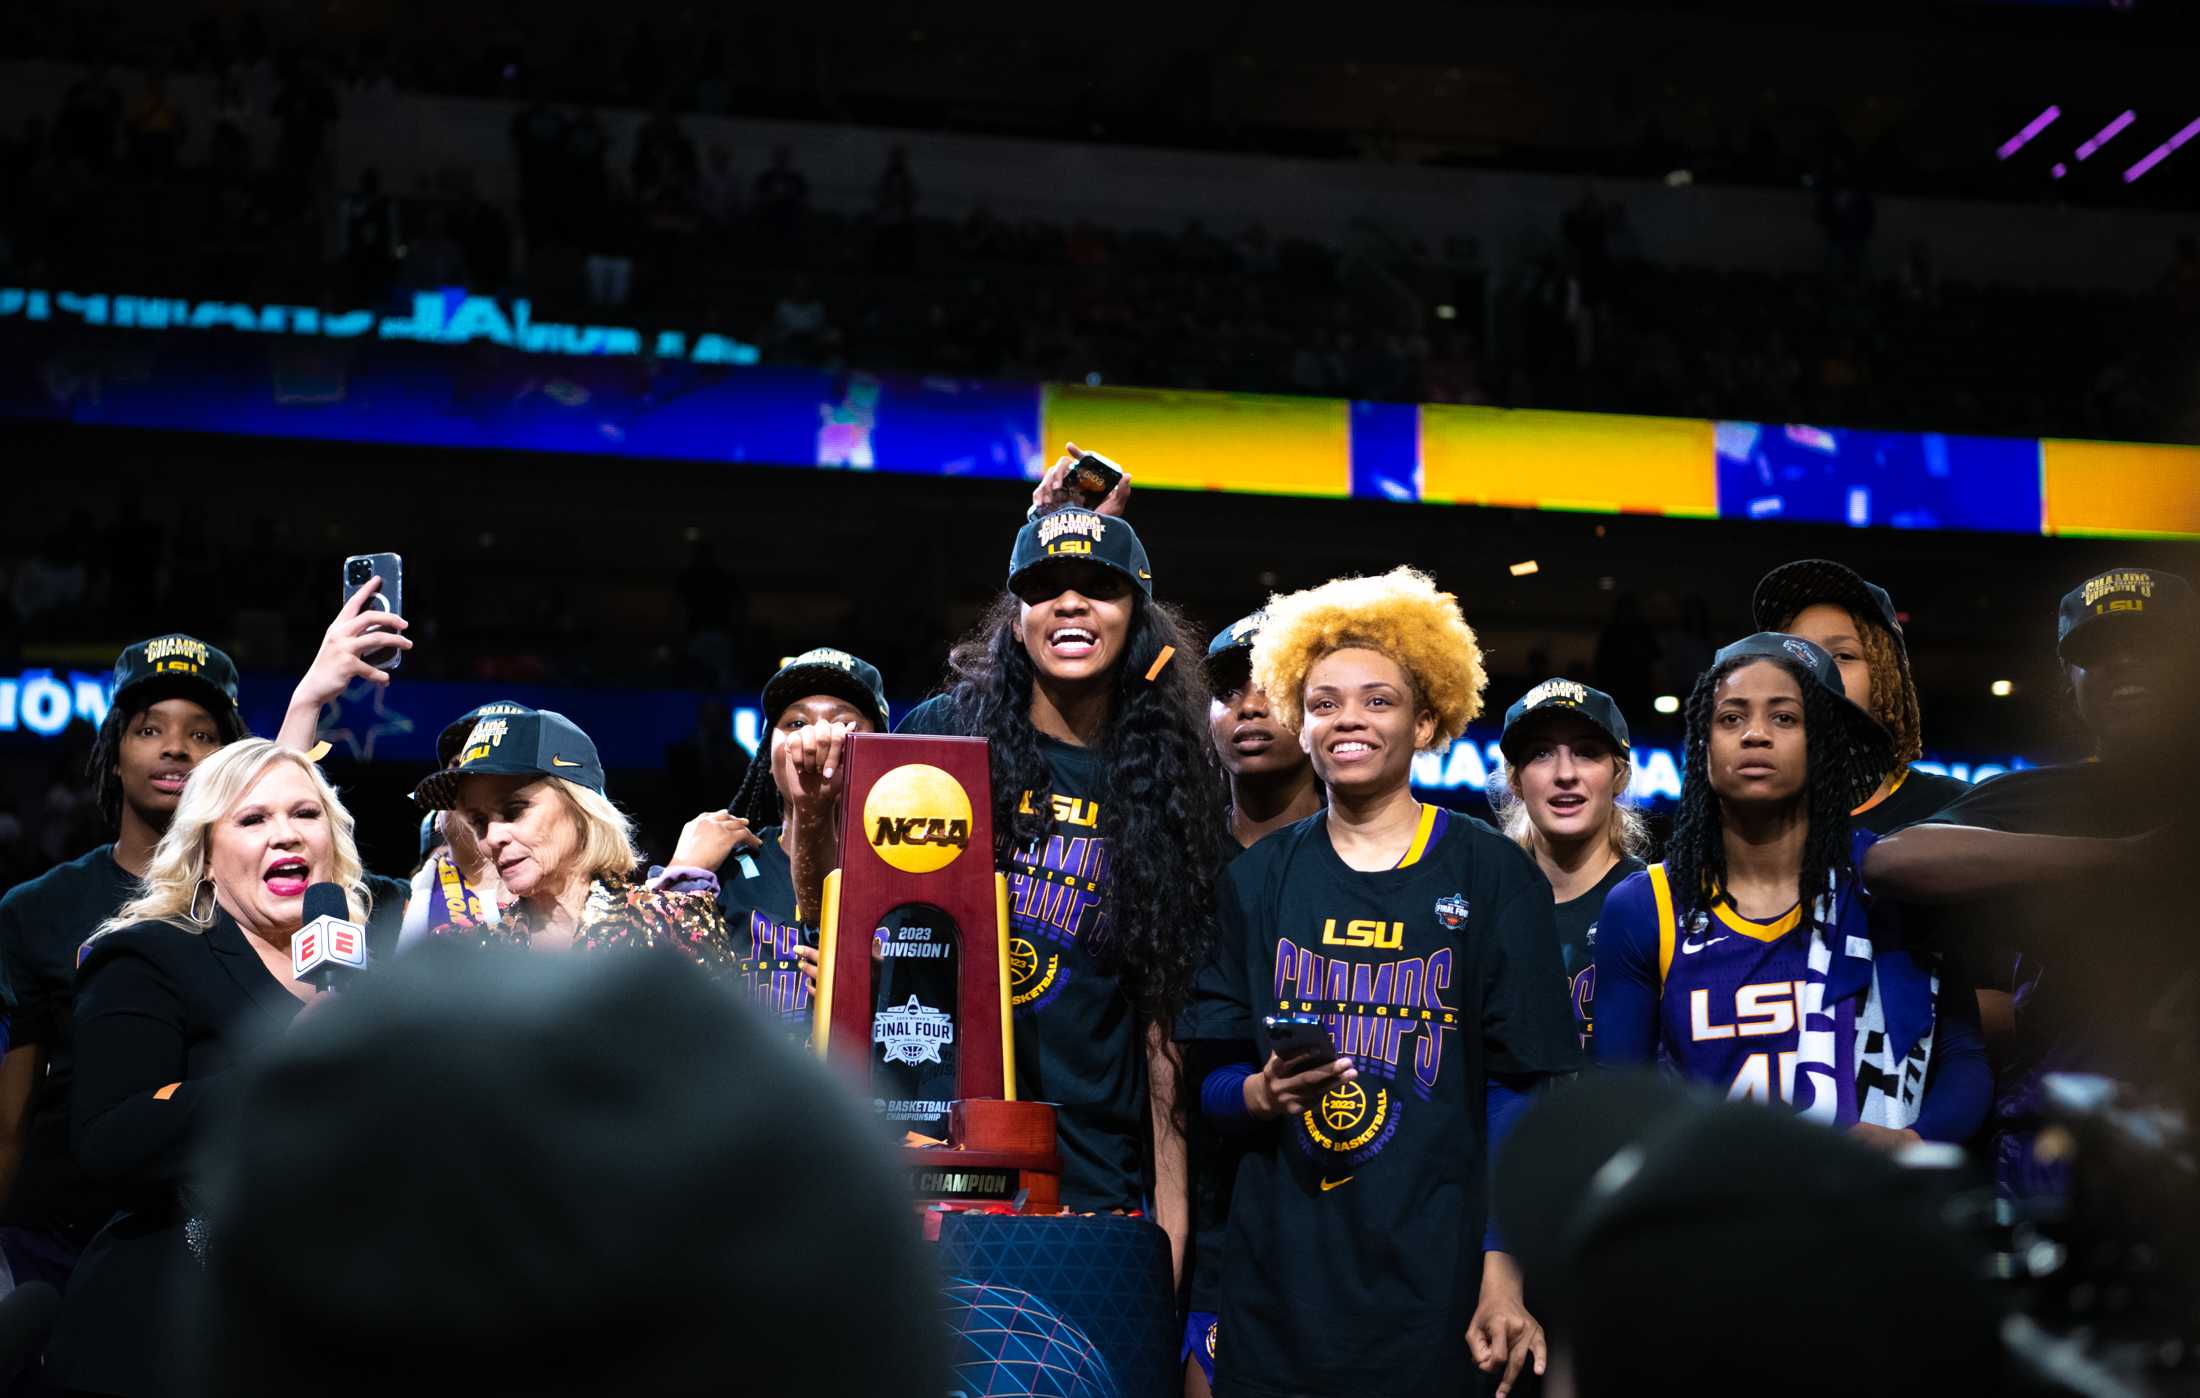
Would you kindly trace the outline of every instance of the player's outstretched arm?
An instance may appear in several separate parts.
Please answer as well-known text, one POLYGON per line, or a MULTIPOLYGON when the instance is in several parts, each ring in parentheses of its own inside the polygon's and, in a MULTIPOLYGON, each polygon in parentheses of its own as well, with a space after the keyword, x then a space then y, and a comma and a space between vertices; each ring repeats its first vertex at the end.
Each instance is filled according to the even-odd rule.
POLYGON ((1877 841, 1865 856, 1862 870, 1866 887, 1875 895, 1925 905, 1964 902, 2061 880, 2099 877, 2133 870, 2151 836, 2126 839, 2015 833, 1955 824, 1920 824, 1901 829, 1877 841))

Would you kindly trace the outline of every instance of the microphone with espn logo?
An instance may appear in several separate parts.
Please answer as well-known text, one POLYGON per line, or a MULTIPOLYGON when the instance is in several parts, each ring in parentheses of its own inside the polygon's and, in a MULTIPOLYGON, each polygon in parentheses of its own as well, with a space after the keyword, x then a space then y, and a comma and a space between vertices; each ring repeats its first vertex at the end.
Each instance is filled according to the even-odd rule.
POLYGON ((364 928, 351 921, 344 889, 333 882, 313 883, 305 892, 303 906, 305 921, 292 939, 293 979, 307 983, 322 991, 340 990, 367 967, 368 957, 364 928))

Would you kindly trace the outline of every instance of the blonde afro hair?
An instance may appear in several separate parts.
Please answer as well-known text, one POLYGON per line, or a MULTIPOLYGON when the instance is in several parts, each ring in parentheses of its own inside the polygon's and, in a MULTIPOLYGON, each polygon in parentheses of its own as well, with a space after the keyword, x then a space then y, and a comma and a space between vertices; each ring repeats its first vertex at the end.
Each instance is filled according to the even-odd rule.
POLYGON ((1338 650, 1357 647, 1374 650, 1397 662, 1409 675, 1418 704, 1435 713, 1437 724, 1431 750, 1443 751, 1481 711, 1487 678, 1476 636, 1463 617, 1454 594, 1439 591, 1430 576, 1405 565, 1378 577, 1345 577, 1269 601, 1253 651, 1252 678, 1267 694, 1284 726, 1296 732, 1303 724, 1303 685, 1314 662, 1338 650))

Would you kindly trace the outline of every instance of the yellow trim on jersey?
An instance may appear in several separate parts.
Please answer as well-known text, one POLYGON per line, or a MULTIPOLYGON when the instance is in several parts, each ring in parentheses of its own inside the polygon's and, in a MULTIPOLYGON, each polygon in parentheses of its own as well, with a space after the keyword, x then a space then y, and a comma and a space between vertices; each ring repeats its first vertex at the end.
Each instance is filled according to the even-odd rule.
POLYGON ((1745 918, 1725 903, 1717 903, 1712 910, 1721 923, 1736 933, 1764 943, 1775 942, 1800 925, 1803 911, 1800 903, 1773 923, 1760 923, 1745 918))
POLYGON ((1650 866, 1648 871, 1653 892, 1658 922, 1658 961, 1659 983, 1661 994, 1675 954, 1676 932, 1673 902, 1667 873, 1662 862, 1650 866))
POLYGON ((1875 793, 1862 804, 1852 810, 1852 817, 1862 815, 1893 796, 1907 779, 1911 769, 1905 766, 1886 789, 1875 793))
POLYGON ((1424 855, 1433 830, 1438 808, 1424 802, 1421 806, 1419 819, 1413 840, 1395 868, 1405 868, 1416 864, 1424 855))
POLYGON ((1009 965, 1009 918, 1008 889, 1005 875, 996 872, 997 956, 1000 1029, 1003 1072, 1002 1096, 1004 1100, 1017 1101, 1016 1074, 1009 965))
POLYGON ((841 870, 833 869, 824 878, 821 901, 822 907, 820 922, 820 968, 818 988, 813 1000, 811 1037, 816 1054, 821 1058, 826 1056, 831 1018, 840 894, 841 870))

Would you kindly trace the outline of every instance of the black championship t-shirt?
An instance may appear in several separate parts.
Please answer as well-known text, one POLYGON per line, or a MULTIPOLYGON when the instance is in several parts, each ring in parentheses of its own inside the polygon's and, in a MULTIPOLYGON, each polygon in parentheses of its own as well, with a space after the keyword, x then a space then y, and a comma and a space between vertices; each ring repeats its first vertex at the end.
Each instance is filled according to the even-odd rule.
POLYGON ((1877 836, 1929 818, 1972 790, 1972 784, 1953 777, 1921 771, 1913 767, 1884 799, 1852 815, 1851 826, 1877 836))
MULTIPOLYGON (((1093 751, 1042 736, 1037 740, 1051 772, 1048 828, 1035 847, 1017 851, 1002 867, 1008 878, 1011 995, 1018 1096, 1057 1105, 1058 1144, 1063 1163, 1062 1201, 1069 1209, 1093 1211, 1142 1207, 1149 1174, 1146 1064, 1140 1024, 1116 977, 1090 951, 1108 916, 1109 851, 1100 831, 1102 774, 1093 751)), ((904 717, 897 732, 973 737, 945 696, 926 701, 904 717)), ((1041 798, 1027 791, 1021 798, 1026 804, 1041 798)))
POLYGON ((1222 875, 1218 955, 1194 1008, 1202 1032, 1251 1038, 1259 1062, 1270 1052, 1261 1017, 1281 1012, 1322 1014, 1359 1078, 1329 1092, 1303 1116, 1258 1127, 1232 1194, 1217 1363, 1218 1385, 1232 1395, 1416 1395, 1479 1392, 1464 1333, 1478 1296, 1487 1213, 1486 1084, 1492 1076, 1517 1084, 1579 1068, 1581 1055, 1565 996, 1549 886, 1525 853, 1485 824, 1454 814, 1416 862, 1383 872, 1354 872, 1334 853, 1323 812, 1257 843, 1222 875))
POLYGON ((1593 1029, 1596 972, 1595 963, 1597 926, 1607 896, 1625 878, 1648 867, 1641 860, 1623 856, 1589 892, 1554 906, 1558 947, 1583 1055, 1589 1056, 1593 1029))
MULTIPOLYGON (((2200 991, 2192 974, 2188 920, 2174 915, 2189 906, 2190 864, 2165 856, 2151 870, 2135 865, 2128 877, 2078 879, 1966 904, 1936 908, 1934 926, 1958 934, 1986 984, 2017 993, 2017 1040, 2008 1066, 2017 1070, 2066 1069, 2152 1080, 2191 1050, 2200 991), (1982 963, 2005 948, 2017 954, 1982 963)), ((2158 771, 2083 762, 2010 772, 1977 784, 1929 819, 1929 823, 1974 826, 2011 833, 2124 839, 2186 820, 2183 796, 2167 797, 2158 771)))
POLYGON ((94 931, 140 891, 139 881, 115 862, 110 842, 11 890, 0 902, 0 963, 16 1001, 9 1032, 10 1048, 37 1044, 44 1067, 32 1087, 22 1161, 1 1217, 9 1224, 44 1230, 99 1227, 114 1209, 109 1192, 87 1180, 77 1166, 69 1142, 68 1088, 73 1068, 74 987, 79 948, 94 931))
POLYGON ((774 826, 756 832, 763 842, 761 848, 743 851, 727 859, 719 871, 719 899, 738 958, 737 974, 762 1007, 798 1038, 808 1038, 813 1001, 794 951, 805 935, 796 915, 796 898, 789 856, 780 843, 782 827, 774 826))
MULTIPOLYGON (((1185 1265, 1188 1271, 1187 1306, 1190 1311, 1211 1313, 1219 1311, 1223 1281, 1221 1265, 1226 1242, 1230 1195, 1241 1155, 1247 1146, 1244 1133, 1219 1128, 1196 1108, 1196 1088, 1211 1070, 1250 1061, 1254 1050, 1248 1037, 1209 1037, 1202 1028, 1196 1005, 1181 1018, 1176 1032, 1191 1119, 1187 1139, 1193 1229, 1185 1265)), ((1237 845, 1234 839, 1226 841, 1226 850, 1237 845)))

